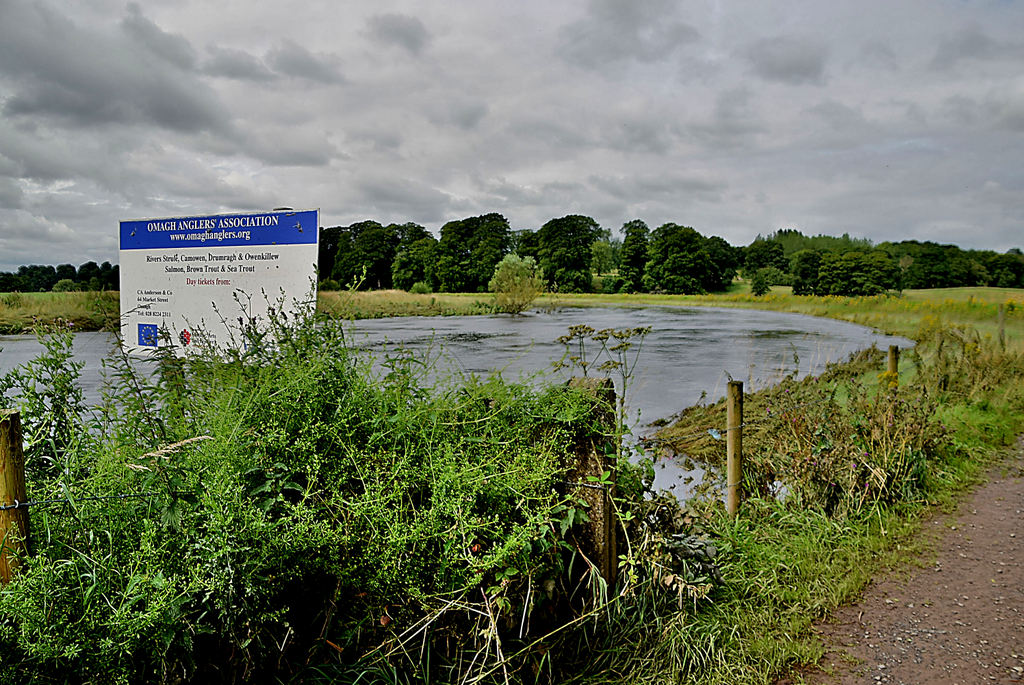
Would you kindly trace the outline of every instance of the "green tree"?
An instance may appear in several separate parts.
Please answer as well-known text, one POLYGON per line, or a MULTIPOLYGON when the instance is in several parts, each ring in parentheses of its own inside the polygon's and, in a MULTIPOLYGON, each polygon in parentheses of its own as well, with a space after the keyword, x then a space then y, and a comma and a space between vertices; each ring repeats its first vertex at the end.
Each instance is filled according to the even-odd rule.
POLYGON ((769 284, 768 271, 767 270, 772 267, 759 269, 753 276, 751 280, 751 293, 755 296, 759 297, 769 293, 771 289, 769 284))
POLYGON ((20 279, 24 284, 26 290, 37 292, 48 292, 58 280, 55 267, 48 265, 28 265, 19 267, 18 271, 18 275, 20 279))
POLYGON ((501 214, 492 213, 448 222, 441 229, 441 236, 437 246, 435 275, 439 290, 447 292, 485 292, 498 263, 508 251, 511 232, 507 220, 501 214))
POLYGON ((392 226, 381 226, 378 222, 369 221, 362 224, 354 236, 353 249, 355 260, 366 273, 365 285, 372 288, 387 289, 392 287, 392 264, 394 260, 399 240, 398 234, 392 226))
POLYGON ((336 259, 339 251, 341 235, 345 229, 340 226, 321 228, 319 235, 318 256, 317 269, 319 281, 332 279, 336 259))
POLYGON ((432 288, 437 286, 434 282, 434 263, 436 258, 437 240, 429 235, 419 239, 406 246, 399 248, 392 265, 392 280, 395 287, 408 291, 417 282, 429 284, 432 288))
MULTIPOLYGON (((76 281, 78 276, 77 274, 77 270, 72 264, 61 264, 56 267, 55 271, 58 281, 66 279, 76 281)), ((109 267, 109 262, 107 262, 107 263, 109 267)))
POLYGON ((544 281, 543 272, 532 257, 520 257, 514 254, 508 254, 497 265, 493 276, 489 283, 489 290, 496 294, 495 307, 502 312, 517 315, 524 311, 543 291, 544 281))
POLYGON ((752 278, 759 270, 771 267, 787 273, 789 265, 784 253, 783 245, 772 240, 755 239, 755 241, 745 248, 743 265, 745 278, 752 278))
POLYGON ((821 253, 806 249, 795 252, 791 257, 790 264, 790 270, 793 276, 793 282, 792 286, 794 295, 813 295, 818 289, 818 275, 821 262, 821 253))
POLYGON ((592 272, 598 275, 611 273, 617 268, 616 252, 611 240, 595 240, 591 247, 591 268, 592 272))
POLYGON ((892 259, 884 252, 878 251, 869 254, 858 252, 849 252, 842 254, 828 252, 822 255, 818 273, 818 283, 814 294, 823 295, 858 296, 879 294, 896 285, 898 269, 892 259))
POLYGON ((384 226, 375 221, 367 220, 349 226, 326 231, 329 240, 338 246, 329 276, 346 287, 359 280, 361 288, 392 288, 392 266, 399 243, 398 227, 394 225, 384 226))
POLYGON ((707 292, 702 283, 710 279, 707 272, 710 265, 706 254, 701 255, 704 239, 695 229, 668 222, 653 231, 650 237, 648 253, 648 260, 644 277, 645 291, 660 291, 673 294, 694 294, 707 292))
POLYGON ((621 251, 619 273, 623 280, 623 289, 628 292, 641 292, 644 288, 643 278, 648 258, 648 245, 650 232, 646 223, 638 219, 623 224, 622 231, 624 235, 621 251))
POLYGON ((102 283, 102 290, 119 290, 119 267, 110 263, 109 261, 105 261, 100 266, 100 273, 99 277, 102 283))
POLYGON ((568 215, 547 221, 537 232, 539 244, 539 263, 552 290, 560 292, 585 292, 590 290, 592 282, 591 261, 591 248, 601 229, 595 220, 590 217, 579 215, 568 215))
POLYGON ((705 238, 701 251, 707 261, 707 266, 701 281, 701 287, 710 292, 719 292, 727 290, 735 277, 741 259, 742 249, 731 245, 721 237, 715 236, 705 238))
POLYGON ((88 285, 92 279, 95 278, 101 281, 101 274, 99 265, 94 261, 90 261, 79 265, 77 272, 77 280, 84 289, 94 290, 88 285))
POLYGON ((539 243, 536 232, 528 229, 523 229, 512 232, 510 236, 509 251, 524 257, 528 256, 532 257, 536 260, 539 256, 539 243))

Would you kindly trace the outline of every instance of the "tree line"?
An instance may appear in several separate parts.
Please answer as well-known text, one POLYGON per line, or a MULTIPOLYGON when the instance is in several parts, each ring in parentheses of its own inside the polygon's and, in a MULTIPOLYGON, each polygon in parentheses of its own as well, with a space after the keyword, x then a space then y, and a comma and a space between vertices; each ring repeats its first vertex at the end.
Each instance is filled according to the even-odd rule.
MULTIPOLYGON (((535 261, 545 289, 551 292, 579 292, 699 294, 726 290, 738 274, 750 281, 755 294, 764 294, 774 285, 792 286, 794 294, 859 296, 908 289, 971 286, 1024 288, 1024 255, 1017 247, 1004 253, 912 240, 874 244, 869 239, 824 235, 808 236, 795 229, 781 229, 739 248, 716 236, 704 236, 693 228, 670 222, 653 229, 639 218, 625 223, 616 236, 588 216, 574 214, 552 219, 536 230, 512 230, 506 218, 495 212, 444 223, 438 239, 418 223, 384 224, 371 220, 321 229, 318 260, 320 288, 400 289, 418 292, 486 292, 499 262, 508 254, 535 261)), ((118 289, 120 281, 117 264, 88 262, 79 266, 22 266, 15 272, 0 272, 0 292, 118 289)))
POLYGON ((987 250, 964 250, 954 245, 912 240, 897 242, 886 241, 875 245, 865 239, 824 236, 806 236, 795 230, 785 228, 765 237, 759 236, 745 250, 742 274, 755 284, 755 292, 771 285, 791 285, 795 294, 860 296, 907 289, 988 286, 1024 289, 1024 255, 1018 247, 1003 253, 987 250))
POLYGON ((705 237, 692 228, 668 222, 652 231, 640 219, 625 223, 622 238, 614 237, 591 217, 573 214, 551 220, 536 230, 512 230, 505 216, 492 213, 445 223, 436 239, 423 227, 412 223, 384 225, 374 221, 324 228, 321 233, 319 262, 321 283, 327 287, 396 288, 407 290, 458 292, 486 292, 499 262, 508 254, 533 259, 539 267, 546 289, 552 292, 652 292, 685 293, 726 290, 742 263, 743 251, 719 237, 705 237))
POLYGON ((774 285, 789 285, 795 294, 859 296, 906 289, 970 286, 1024 287, 1024 256, 1017 247, 1004 253, 912 240, 874 244, 869 239, 824 235, 808 236, 793 228, 758 237, 747 247, 735 247, 718 236, 704 236, 693 228, 669 222, 652 230, 639 218, 625 223, 616 237, 590 217, 574 214, 550 220, 537 230, 512 230, 503 215, 493 213, 444 223, 438 240, 421 226, 412 223, 384 225, 374 221, 324 228, 320 245, 320 278, 328 288, 355 285, 362 288, 395 288, 420 291, 485 292, 499 262, 508 254, 531 258, 539 265, 546 290, 557 292, 656 292, 690 294, 725 291, 738 274, 751 281, 755 294, 765 293, 774 285))
POLYGON ((76 267, 72 264, 50 265, 34 265, 20 266, 16 272, 0 272, 0 292, 50 292, 119 290, 119 265, 112 265, 108 260, 99 265, 93 260, 76 267))

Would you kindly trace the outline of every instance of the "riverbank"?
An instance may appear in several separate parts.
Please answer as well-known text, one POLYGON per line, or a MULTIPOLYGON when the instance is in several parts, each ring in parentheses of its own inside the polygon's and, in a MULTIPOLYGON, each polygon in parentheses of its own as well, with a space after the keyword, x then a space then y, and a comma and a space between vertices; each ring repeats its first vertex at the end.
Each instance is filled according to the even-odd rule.
MULTIPOLYGON (((813 627, 834 612, 848 620, 850 609, 838 609, 856 600, 870 583, 889 569, 911 569, 931 547, 918 533, 934 513, 952 510, 970 488, 986 480, 991 468, 1014 454, 1013 445, 1024 428, 1024 337, 1015 293, 972 289, 929 294, 909 293, 903 302, 881 306, 871 314, 880 329, 904 332, 917 342, 916 349, 904 351, 897 376, 886 375, 881 354, 866 355, 817 378, 783 384, 745 397, 744 410, 750 424, 744 431, 744 490, 749 498, 737 522, 716 518, 715 534, 741 563, 743 571, 731 577, 713 605, 699 615, 697 632, 730 629, 719 648, 725 653, 699 682, 771 682, 794 667, 818 664, 834 643, 825 643, 813 627), (779 484, 787 495, 779 500, 779 484)), ((724 461, 724 445, 708 433, 707 427, 724 425, 725 409, 721 402, 690 408, 659 434, 665 445, 687 458, 717 467, 724 461)), ((972 592, 942 573, 946 587, 933 601, 965 602, 961 596, 972 592)), ((1020 595, 1004 598, 1016 613, 1024 613, 1020 595)), ((861 646, 850 651, 870 660, 878 650, 861 646)), ((852 301, 845 312, 821 311, 859 317, 858 303, 852 301)), ((714 502, 720 484, 711 483, 707 493, 714 502)), ((873 646, 883 642, 883 636, 872 636, 873 646)), ((981 559, 987 569, 995 559, 981 559)))
MULTIPOLYGON (((813 298, 804 302, 840 315, 875 308, 885 330, 913 330, 919 349, 904 356, 895 392, 877 354, 805 382, 788 381, 747 398, 748 416, 764 428, 745 434, 747 498, 737 519, 726 516, 713 490, 678 514, 655 507, 634 516, 676 524, 715 564, 688 555, 680 573, 646 575, 672 541, 635 535, 623 552, 622 580, 628 590, 595 604, 593 623, 583 609, 578 628, 534 641, 527 635, 510 661, 493 660, 494 670, 518 664, 513 680, 534 681, 543 668, 562 682, 599 683, 636 682, 765 683, 797 664, 816 662, 825 649, 810 630, 814 621, 858 595, 874 574, 917 553, 912 535, 932 506, 948 506, 984 474, 1024 425, 1021 310, 1001 292, 973 289, 917 302, 909 292, 899 308, 874 299, 813 298), (998 343, 998 305, 1003 303, 1005 347, 998 343), (785 500, 770 490, 778 480, 788 487, 785 500), (971 333, 973 323, 989 333, 971 333)), ((82 464, 98 494, 154 488, 164 481, 186 484, 203 505, 177 499, 180 485, 170 485, 159 519, 139 507, 117 525, 145 528, 147 546, 119 546, 124 568, 134 568, 136 548, 146 552, 140 581, 161 588, 163 604, 131 609, 167 628, 171 646, 184 655, 197 654, 176 631, 181 606, 198 622, 208 584, 228 601, 234 586, 221 585, 220 565, 200 565, 202 578, 178 561, 181 546, 201 560, 213 548, 238 569, 252 563, 252 542, 272 533, 279 546, 264 550, 273 565, 249 568, 243 580, 254 593, 273 579, 281 593, 249 608, 263 622, 271 599, 292 600, 285 578, 276 576, 280 556, 303 541, 298 560, 318 560, 332 546, 378 539, 373 535, 346 537, 306 511, 332 490, 308 485, 319 478, 343 476, 358 484, 368 512, 382 517, 402 507, 381 507, 379 497, 394 490, 395 470, 389 462, 372 474, 336 462, 337 439, 351 434, 373 449, 353 461, 420 457, 400 431, 415 430, 435 454, 432 468, 446 466, 444 485, 472 483, 507 494, 522 487, 479 472, 478 462, 447 469, 448 460, 494 448, 496 464, 507 464, 511 441, 522 440, 523 419, 539 418, 539 436, 565 420, 563 410, 547 400, 520 407, 488 386, 446 396, 465 417, 415 403, 415 361, 396 355, 383 388, 331 370, 304 366, 342 358, 323 353, 323 331, 310 328, 292 368, 269 359, 256 396, 250 379, 211 380, 206 366, 194 378, 209 397, 196 402, 192 383, 167 385, 166 424, 154 424, 152 440, 137 444, 140 420, 150 421, 146 402, 124 421, 123 443, 107 445, 96 475, 92 452, 82 452, 82 464), (214 439, 201 452, 141 465, 137 483, 124 470, 124 453, 151 452, 167 442, 157 433, 178 425, 167 437, 186 438, 206 430, 214 439), (352 422, 352 388, 385 393, 368 399, 359 427, 308 425, 307 416, 352 422), (232 501, 238 526, 221 527, 223 501, 232 501), (509 425, 493 423, 496 410, 508 413, 509 425), (252 451, 261 451, 260 468, 252 471, 252 451), (222 470, 227 462, 239 466, 228 480, 222 470), (263 493, 276 491, 287 496, 263 501, 263 493), (227 398, 223 388, 245 389, 227 398), (205 490, 223 481, 233 488, 205 490), (239 411, 253 413, 240 426, 239 411)), ((421 524, 411 514, 401 521, 381 520, 377 529, 395 538, 350 573, 410 563, 418 575, 434 561, 429 550, 451 552, 453 569, 487 559, 486 582, 470 616, 487 618, 463 635, 482 635, 486 655, 524 638, 522 619, 543 577, 527 574, 519 557, 495 561, 494 521, 483 516, 469 520, 488 540, 449 547, 406 538, 421 524)), ((10 603, 37 633, 20 646, 26 655, 43 654, 57 628, 42 620, 56 590, 63 588, 74 620, 78 598, 54 576, 68 560, 56 555, 54 566, 34 565, 33 593, 10 603)), ((412 631, 418 614, 385 592, 396 579, 380 578, 381 596, 352 620, 384 641, 392 628, 412 631)), ((408 472, 409 491, 399 499, 438 517, 440 540, 462 539, 449 528, 467 517, 448 494, 435 500, 421 489, 423 464, 408 472)), ((686 413, 678 427, 676 451, 689 451, 694 433, 718 445, 709 429, 723 426, 721 407, 712 405, 686 413)), ((552 508, 544 525, 516 532, 515 556, 530 550, 536 533, 571 529, 577 514, 552 508)), ((635 298, 639 304, 696 304, 750 306, 739 293, 698 303, 684 298, 635 298)), ((122 632, 114 646, 126 665, 141 664, 134 633, 122 632)), ((114 606, 135 587, 112 569, 104 581, 114 606)), ((83 614, 102 630, 128 628, 106 620, 102 602, 83 614)), ((99 530, 111 530, 109 514, 100 506, 89 513, 99 530)), ((366 578, 331 597, 364 598, 366 578)), ((317 657, 330 662, 339 642, 316 643, 317 657)), ((274 626, 276 639, 289 639, 291 621, 274 626)), ((330 502, 330 523, 352 503, 330 502)), ((445 623, 429 619, 440 645, 446 634, 445 623)), ((332 580, 342 571, 332 566, 313 570, 332 580)), ((582 305, 584 298, 562 298, 552 306, 582 305)), ((268 641, 258 655, 259 659, 279 654, 268 641)), ((360 647, 354 637, 343 663, 360 647)), ((393 665, 408 656, 392 650, 393 665)), ((245 625, 231 612, 231 625, 245 625)), ((17 631, 0 632, 14 641, 17 631)))
MULTIPOLYGON (((908 290, 900 294, 868 297, 837 297, 793 296, 789 287, 776 287, 766 296, 754 297, 746 284, 735 283, 729 292, 704 295, 605 294, 547 294, 535 301, 534 310, 541 311, 570 306, 708 306, 724 308, 747 308, 789 312, 838 319, 870 327, 888 334, 913 337, 926 319, 976 327, 982 335, 998 336, 998 312, 1001 305, 1004 309, 1004 330, 1009 340, 1024 340, 1024 290, 991 287, 908 290)), ((493 295, 485 293, 450 293, 416 294, 398 290, 379 291, 330 291, 318 293, 317 311, 340 318, 367 319, 400 316, 438 316, 492 314, 493 295)), ((60 319, 71 322, 80 330, 114 330, 119 315, 118 292, 109 292, 0 294, 0 334, 24 333, 36 322, 48 323, 60 319)))

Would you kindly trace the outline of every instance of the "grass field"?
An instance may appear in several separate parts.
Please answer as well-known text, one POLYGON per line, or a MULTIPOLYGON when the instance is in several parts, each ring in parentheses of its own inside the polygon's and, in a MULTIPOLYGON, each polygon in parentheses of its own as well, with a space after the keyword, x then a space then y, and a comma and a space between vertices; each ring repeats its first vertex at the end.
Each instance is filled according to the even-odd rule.
POLYGON ((774 287, 771 293, 760 297, 752 296, 746 284, 735 284, 729 293, 704 295, 662 295, 640 294, 632 295, 570 294, 548 295, 540 300, 539 307, 616 305, 621 306, 659 305, 664 306, 710 306, 726 308, 751 308, 790 312, 839 319, 871 327, 883 332, 913 338, 923 324, 941 323, 976 327, 983 336, 998 336, 999 305, 1004 306, 1004 324, 1007 338, 1021 341, 1024 336, 1024 290, 983 287, 918 290, 908 290, 899 295, 885 295, 870 297, 837 297, 793 296, 789 287, 774 287))
POLYGON ((0 293, 0 334, 11 334, 29 331, 36 323, 52 323, 58 320, 70 322, 80 330, 101 330, 114 328, 119 312, 119 296, 117 292, 100 292, 32 293, 0 293))

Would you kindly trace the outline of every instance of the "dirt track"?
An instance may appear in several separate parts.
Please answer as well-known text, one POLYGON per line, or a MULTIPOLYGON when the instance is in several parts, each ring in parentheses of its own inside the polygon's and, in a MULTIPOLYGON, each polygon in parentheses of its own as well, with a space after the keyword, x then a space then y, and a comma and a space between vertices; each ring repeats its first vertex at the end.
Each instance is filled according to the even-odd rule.
POLYGON ((839 609, 830 621, 816 627, 830 649, 817 668, 802 670, 778 685, 806 682, 818 685, 848 685, 868 683, 937 684, 1024 683, 1024 444, 1019 445, 1016 455, 989 473, 989 480, 967 497, 954 515, 938 515, 924 523, 921 534, 931 539, 935 557, 926 557, 927 566, 870 583, 858 604, 839 609))

